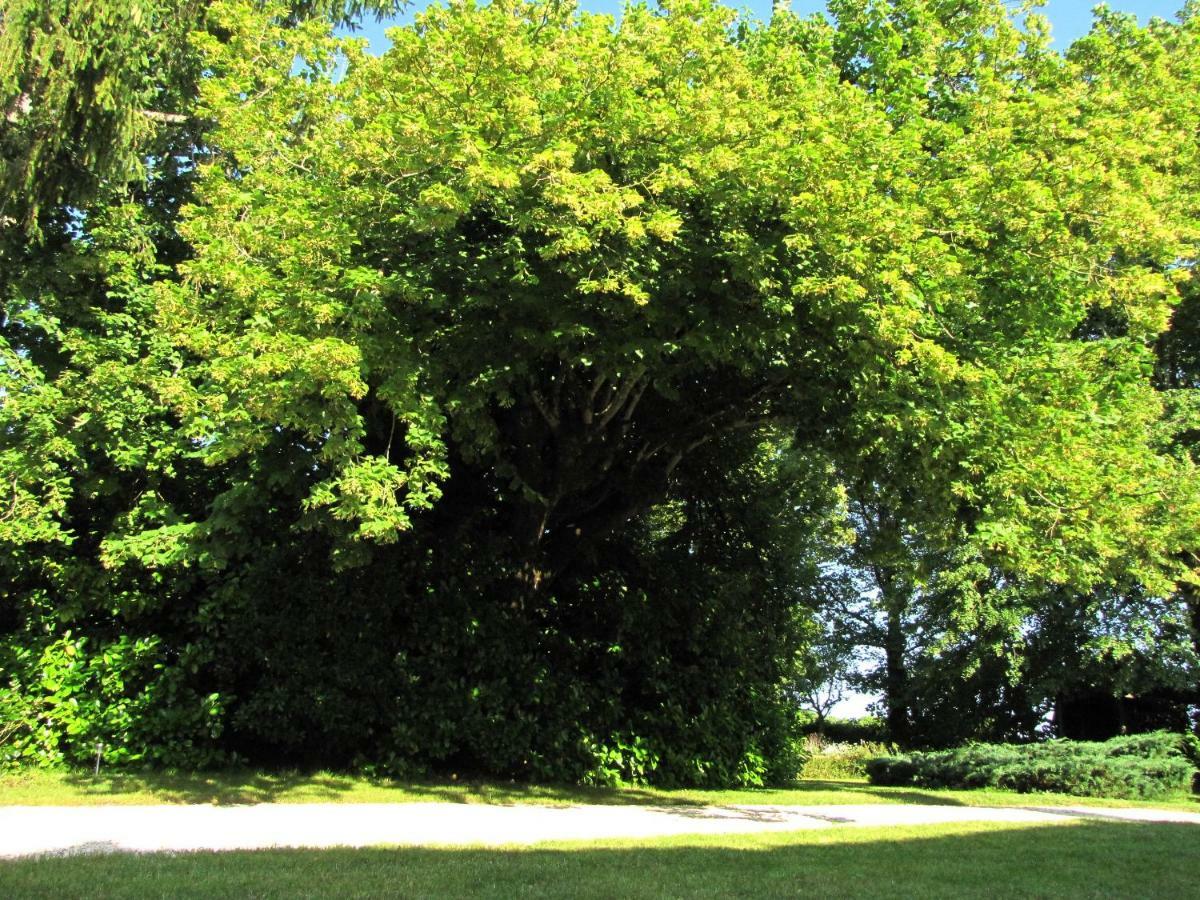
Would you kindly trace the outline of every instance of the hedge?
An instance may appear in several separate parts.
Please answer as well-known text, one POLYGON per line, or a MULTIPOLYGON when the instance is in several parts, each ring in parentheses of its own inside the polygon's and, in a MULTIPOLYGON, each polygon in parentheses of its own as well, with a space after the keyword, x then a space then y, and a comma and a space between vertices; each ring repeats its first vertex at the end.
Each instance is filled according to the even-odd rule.
POLYGON ((1084 796, 1138 799, 1157 799, 1190 790, 1200 768, 1200 742, 1194 736, 1160 732, 1120 737, 1104 742, 1083 742, 1056 740, 1035 744, 974 744, 948 751, 918 752, 874 758, 865 765, 872 784, 940 788, 1000 788, 1023 792, 1053 792, 1084 796))

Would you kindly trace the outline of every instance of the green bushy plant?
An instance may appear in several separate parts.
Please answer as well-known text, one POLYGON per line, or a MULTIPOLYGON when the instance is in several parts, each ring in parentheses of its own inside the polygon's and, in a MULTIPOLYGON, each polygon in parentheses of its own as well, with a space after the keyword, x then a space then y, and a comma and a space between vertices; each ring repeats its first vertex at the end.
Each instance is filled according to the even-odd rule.
POLYGON ((917 771, 916 763, 906 754, 898 754, 881 757, 877 757, 866 762, 865 767, 868 779, 873 784, 884 786, 906 786, 914 783, 917 771))
POLYGON ((773 785, 787 785, 796 783, 806 776, 805 771, 812 759, 815 751, 805 735, 794 733, 784 740, 782 747, 773 760, 773 766, 768 775, 767 783, 773 785))
POLYGON ((1156 731, 1143 734, 1121 736, 1111 739, 1104 744, 1109 756, 1134 756, 1148 758, 1173 758, 1181 756, 1192 761, 1196 767, 1200 769, 1200 738, 1192 734, 1179 734, 1163 731, 1156 731))
POLYGON ((997 787, 1022 792, 1056 792, 1076 795, 1136 799, 1157 799, 1188 790, 1197 770, 1195 737, 1158 731, 1150 734, 1118 737, 1106 742, 1049 741, 1041 744, 976 744, 945 751, 912 753, 875 758, 865 765, 871 782, 878 785, 965 788, 997 787))
POLYGON ((605 742, 598 742, 586 736, 582 742, 594 761, 592 768, 584 774, 581 780, 584 784, 613 787, 629 784, 646 784, 658 763, 658 755, 651 750, 644 739, 639 736, 615 735, 605 742))
POLYGON ((134 638, 126 634, 105 643, 67 631, 57 639, 23 644, 12 643, 0 649, 0 660, 10 680, 0 690, 0 767, 79 765, 91 764, 98 758, 105 765, 159 764, 168 766, 201 767, 225 761, 213 744, 222 729, 222 698, 217 693, 201 696, 183 686, 180 668, 165 666, 160 641, 152 636, 134 638))

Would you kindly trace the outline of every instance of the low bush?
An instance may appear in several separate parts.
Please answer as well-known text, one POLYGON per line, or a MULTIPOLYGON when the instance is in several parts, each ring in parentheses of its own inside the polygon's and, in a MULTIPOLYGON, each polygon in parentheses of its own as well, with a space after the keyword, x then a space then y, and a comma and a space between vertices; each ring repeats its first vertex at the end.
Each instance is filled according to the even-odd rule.
POLYGON ((1022 792, 1055 792, 1075 795, 1135 799, 1155 799, 1190 790, 1200 762, 1200 744, 1194 736, 1159 732, 1121 737, 1102 743, 1058 740, 1026 745, 1005 744, 997 745, 977 744, 946 751, 918 752, 874 758, 864 765, 870 781, 877 785, 967 788, 995 787, 1022 792))

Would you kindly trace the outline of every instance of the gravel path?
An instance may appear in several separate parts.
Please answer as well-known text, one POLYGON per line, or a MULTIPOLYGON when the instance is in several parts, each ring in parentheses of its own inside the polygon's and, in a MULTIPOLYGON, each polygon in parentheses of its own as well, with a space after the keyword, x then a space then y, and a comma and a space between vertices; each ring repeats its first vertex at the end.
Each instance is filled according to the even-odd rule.
POLYGON ((1200 825, 1200 813, 1142 809, 1062 808, 1005 808, 909 805, 662 807, 637 806, 546 806, 419 803, 413 804, 268 804, 224 807, 192 805, 64 807, 0 807, 0 858, 42 854, 257 849, 275 847, 357 847, 383 845, 514 845, 556 840, 589 840, 605 838, 639 838, 691 834, 721 834, 860 826, 914 825, 965 822, 1050 823, 1080 816, 1150 822, 1184 822, 1200 825))

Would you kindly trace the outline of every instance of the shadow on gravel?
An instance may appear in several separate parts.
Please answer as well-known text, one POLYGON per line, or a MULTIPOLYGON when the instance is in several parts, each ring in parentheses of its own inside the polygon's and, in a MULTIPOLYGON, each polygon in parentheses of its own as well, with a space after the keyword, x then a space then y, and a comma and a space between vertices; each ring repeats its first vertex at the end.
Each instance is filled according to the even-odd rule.
POLYGON ((672 806, 668 807, 656 807, 655 811, 664 813, 675 817, 696 820, 740 820, 759 823, 775 823, 787 821, 789 817, 775 810, 759 808, 708 806, 687 807, 681 806, 672 806))
POLYGON ((411 797, 450 803, 483 803, 504 805, 542 801, 552 803, 590 805, 626 805, 672 807, 703 807, 708 801, 691 797, 673 797, 667 794, 632 787, 610 788, 563 785, 547 785, 512 783, 456 781, 447 783, 403 784, 403 792, 411 797))

